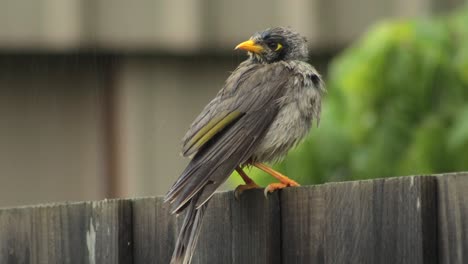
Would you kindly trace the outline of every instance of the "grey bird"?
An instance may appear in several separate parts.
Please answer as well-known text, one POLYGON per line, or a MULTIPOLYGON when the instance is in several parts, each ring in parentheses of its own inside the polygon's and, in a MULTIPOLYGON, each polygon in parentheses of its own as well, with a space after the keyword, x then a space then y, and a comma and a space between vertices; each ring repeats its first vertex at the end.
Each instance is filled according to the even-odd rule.
POLYGON ((308 133, 314 120, 318 125, 321 109, 321 100, 325 87, 319 73, 308 62, 308 49, 306 39, 290 28, 278 27, 255 33, 250 39, 239 44, 236 49, 247 50, 249 57, 234 70, 227 80, 224 86, 195 120, 183 139, 183 155, 192 159, 165 197, 165 201, 171 204, 173 213, 187 212, 171 260, 171 264, 190 263, 195 249, 207 203, 218 187, 225 182, 235 169, 246 183, 236 188, 236 195, 249 188, 259 188, 242 169, 246 166, 255 166, 276 178, 280 181, 269 185, 264 189, 266 193, 289 186, 299 186, 299 184, 267 166, 263 162, 276 162, 282 159, 292 147, 298 144, 308 133))

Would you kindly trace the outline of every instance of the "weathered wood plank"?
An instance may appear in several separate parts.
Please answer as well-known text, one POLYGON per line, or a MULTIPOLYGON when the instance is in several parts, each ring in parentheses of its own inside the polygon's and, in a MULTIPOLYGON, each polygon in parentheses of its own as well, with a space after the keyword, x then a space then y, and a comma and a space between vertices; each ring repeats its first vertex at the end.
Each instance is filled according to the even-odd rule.
MULTIPOLYGON (((246 191, 237 202, 232 192, 216 193, 210 202, 205 215, 202 231, 193 263, 368 263, 467 263, 468 250, 468 172, 438 176, 417 176, 337 183, 286 189, 264 198, 262 190, 246 191)), ((168 205, 163 204, 161 197, 131 200, 107 200, 98 202, 54 204, 31 207, 0 209, 0 263, 168 263, 172 252, 183 217, 170 216, 168 205)))
POLYGON ((283 190, 281 196, 283 249, 283 263, 437 263, 436 226, 435 181, 434 177, 401 177, 368 181, 361 181, 337 183, 283 190))
POLYGON ((168 205, 163 203, 163 197, 151 197, 147 198, 137 199, 132 200, 133 206, 133 222, 134 264, 154 263, 169 263, 177 236, 177 230, 183 217, 177 217, 170 214, 170 209, 168 205))
POLYGON ((323 232, 325 220, 325 205, 323 185, 318 185, 295 188, 289 188, 282 190, 280 196, 282 223, 282 263, 324 263, 323 240, 323 232))
POLYGON ((132 263, 131 224, 131 202, 120 200, 106 200, 97 202, 52 204, 33 207, 28 207, 5 209, 0 209, 0 263, 12 264, 21 263, 83 263, 87 264, 104 263, 132 263))
POLYGON ((435 181, 434 177, 413 176, 409 177, 392 178, 369 181, 362 181, 326 184, 325 196, 326 218, 324 239, 325 255, 325 263, 406 263, 410 264, 425 263, 437 263, 437 248, 436 239, 437 231, 436 220, 435 181))
MULTIPOLYGON (((262 190, 247 191, 242 195, 240 201, 235 201, 233 192, 224 192, 215 194, 209 203, 203 222, 203 225, 196 252, 193 258, 193 264, 218 263, 269 263, 281 263, 280 250, 280 214, 278 194, 270 195, 267 200, 263 195, 262 190)), ((170 215, 167 206, 162 203, 162 197, 133 200, 134 215, 133 219, 134 227, 135 263, 168 263, 184 216, 175 217, 170 215)))
POLYGON ((439 259, 440 263, 455 264, 460 263, 468 263, 468 173, 461 173, 457 174, 452 174, 442 175, 437 177, 438 200, 439 240, 439 259))
POLYGON ((207 263, 235 263, 270 264, 281 263, 281 235, 279 198, 277 193, 268 196, 268 200, 264 197, 263 190, 254 190, 243 193, 239 201, 235 200, 233 192, 225 192, 215 198, 211 206, 217 210, 207 210, 206 220, 202 230, 203 234, 200 237, 199 252, 205 252, 194 256, 198 264, 207 263), (229 254, 222 254, 222 251, 217 252, 216 248, 223 248, 231 251, 229 254), (222 201, 227 201, 228 207, 222 201))

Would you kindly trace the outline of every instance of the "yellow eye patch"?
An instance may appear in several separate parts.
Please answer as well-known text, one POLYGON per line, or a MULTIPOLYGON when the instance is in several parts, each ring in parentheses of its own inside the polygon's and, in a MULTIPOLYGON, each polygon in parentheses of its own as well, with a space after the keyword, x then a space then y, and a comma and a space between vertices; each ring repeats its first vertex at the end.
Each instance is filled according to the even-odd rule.
POLYGON ((276 48, 275 51, 280 51, 278 50, 282 49, 283 46, 279 43, 278 43, 276 48))

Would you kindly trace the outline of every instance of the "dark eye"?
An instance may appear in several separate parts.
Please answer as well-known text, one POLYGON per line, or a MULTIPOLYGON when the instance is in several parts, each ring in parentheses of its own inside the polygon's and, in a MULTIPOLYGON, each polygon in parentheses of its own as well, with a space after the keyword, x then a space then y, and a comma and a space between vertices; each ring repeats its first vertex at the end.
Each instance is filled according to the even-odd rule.
POLYGON ((267 44, 267 45, 271 50, 276 51, 280 51, 278 50, 282 49, 283 46, 280 44, 282 43, 270 42, 268 43, 267 44))
POLYGON ((271 42, 267 43, 267 45, 271 50, 275 50, 277 48, 278 44, 274 42, 271 42))

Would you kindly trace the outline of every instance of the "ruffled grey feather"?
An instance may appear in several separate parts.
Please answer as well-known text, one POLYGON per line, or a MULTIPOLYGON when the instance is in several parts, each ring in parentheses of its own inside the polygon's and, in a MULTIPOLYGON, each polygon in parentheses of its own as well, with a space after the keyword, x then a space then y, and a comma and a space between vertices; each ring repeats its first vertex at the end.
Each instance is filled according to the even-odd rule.
POLYGON ((268 51, 264 54, 250 54, 250 58, 239 65, 227 80, 225 86, 194 121, 183 140, 183 155, 194 157, 167 194, 165 200, 171 204, 174 213, 186 212, 185 219, 177 241, 171 264, 190 263, 201 228, 202 220, 207 202, 219 186, 224 183, 237 166, 253 161, 264 162, 275 161, 285 156, 288 150, 299 142, 308 133, 313 120, 319 120, 321 105, 321 95, 325 91, 320 76, 315 69, 304 61, 307 57, 307 46, 304 38, 292 30, 285 28, 277 28, 254 34, 253 38, 265 41, 265 46, 271 41, 282 41, 284 48, 283 53, 268 51), (222 129, 213 129, 206 133, 208 127, 215 127, 222 122, 222 129), (223 124, 224 117, 229 115, 236 117, 223 124), (210 137, 201 137, 206 134, 210 137))

